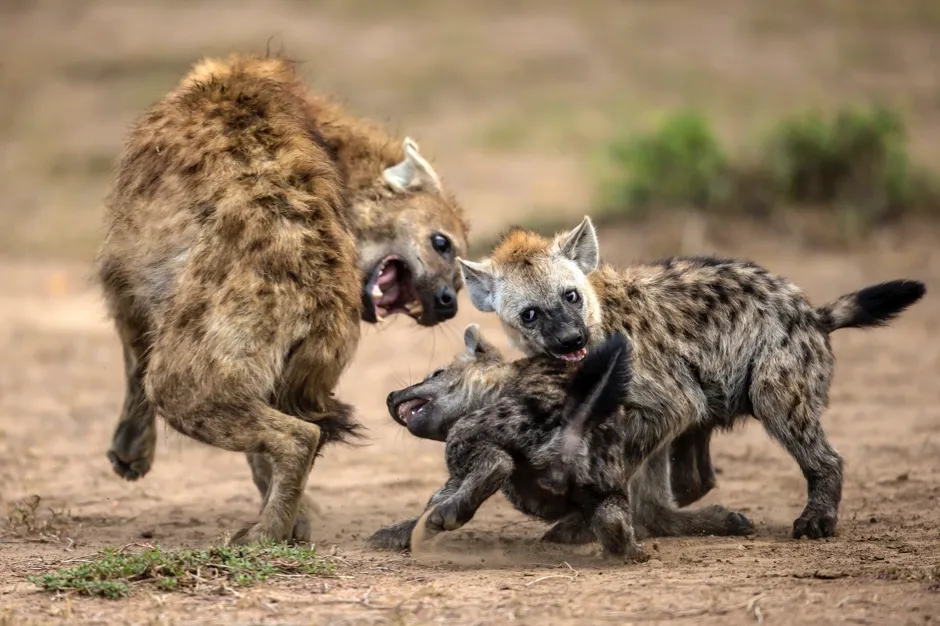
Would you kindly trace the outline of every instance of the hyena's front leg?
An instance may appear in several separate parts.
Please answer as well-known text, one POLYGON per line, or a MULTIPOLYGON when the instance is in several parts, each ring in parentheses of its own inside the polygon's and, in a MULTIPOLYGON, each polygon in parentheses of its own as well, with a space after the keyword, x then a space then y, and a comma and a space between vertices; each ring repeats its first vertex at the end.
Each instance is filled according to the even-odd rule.
MULTIPOLYGON (((380 529, 370 537, 369 542, 373 548, 384 550, 402 551, 411 548, 411 536, 420 518, 414 517, 380 529)), ((432 496, 425 507, 425 512, 445 500, 456 492, 460 485, 460 481, 450 479, 445 485, 432 496)))
POLYGON ((451 476, 460 483, 458 489, 451 495, 427 510, 418 521, 411 539, 412 546, 443 531, 451 531, 460 528, 471 520, 480 506, 501 488, 514 469, 512 458, 506 451, 489 442, 469 441, 456 444, 447 454, 450 465, 454 465, 451 476), (456 463, 450 463, 451 459, 457 459, 456 463))

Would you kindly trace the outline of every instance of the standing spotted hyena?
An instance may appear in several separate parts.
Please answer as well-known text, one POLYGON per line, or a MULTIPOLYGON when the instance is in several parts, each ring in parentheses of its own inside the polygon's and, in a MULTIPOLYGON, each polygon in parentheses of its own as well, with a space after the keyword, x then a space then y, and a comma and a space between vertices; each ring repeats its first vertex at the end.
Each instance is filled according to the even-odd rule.
POLYGON ((308 474, 322 446, 358 433, 351 407, 332 394, 358 343, 360 318, 371 323, 401 312, 431 327, 456 315, 460 275, 454 258, 466 247, 467 228, 460 208, 411 139, 396 140, 372 123, 352 117, 334 103, 306 91, 291 61, 233 55, 227 60, 202 60, 172 92, 141 116, 127 141, 108 203, 106 237, 99 255, 98 274, 124 350, 127 387, 123 411, 108 455, 117 474, 132 481, 148 473, 154 457, 156 413, 180 433, 216 447, 246 453, 263 502, 260 521, 238 532, 232 541, 307 539, 313 503, 303 495, 308 474))
POLYGON ((842 488, 843 461, 828 442, 820 423, 820 414, 827 405, 834 360, 828 334, 840 328, 883 326, 925 294, 922 282, 899 280, 871 286, 844 296, 823 307, 814 308, 796 285, 750 262, 712 258, 676 258, 618 269, 599 264, 599 249, 593 226, 587 217, 575 230, 547 239, 521 229, 512 230, 482 263, 461 262, 464 279, 476 309, 497 312, 512 341, 529 354, 547 353, 572 361, 583 357, 586 347, 613 333, 624 333, 633 341, 635 373, 626 409, 633 416, 628 468, 631 472, 643 463, 660 468, 661 492, 665 493, 669 480, 669 444, 684 433, 708 433, 715 428, 729 428, 741 418, 751 414, 796 459, 808 483, 808 504, 793 525, 793 537, 821 538, 834 534, 842 488))

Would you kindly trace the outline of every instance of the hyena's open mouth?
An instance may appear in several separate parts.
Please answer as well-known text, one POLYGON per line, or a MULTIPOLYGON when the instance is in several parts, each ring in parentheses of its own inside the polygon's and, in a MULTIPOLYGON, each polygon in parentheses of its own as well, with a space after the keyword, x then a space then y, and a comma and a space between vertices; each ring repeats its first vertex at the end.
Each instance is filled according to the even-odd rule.
POLYGON ((582 348, 579 350, 571 353, 565 354, 554 354, 555 357, 567 361, 572 362, 576 362, 582 360, 587 354, 587 348, 582 348))
POLYGON ((367 291, 370 295, 377 322, 395 313, 405 313, 415 319, 419 319, 424 312, 417 292, 414 286, 411 270, 403 260, 396 256, 389 256, 382 260, 377 266, 367 286, 367 291))
POLYGON ((430 401, 424 398, 414 398, 402 402, 395 407, 394 411, 394 416, 400 424, 407 427, 410 420, 421 412, 430 401))

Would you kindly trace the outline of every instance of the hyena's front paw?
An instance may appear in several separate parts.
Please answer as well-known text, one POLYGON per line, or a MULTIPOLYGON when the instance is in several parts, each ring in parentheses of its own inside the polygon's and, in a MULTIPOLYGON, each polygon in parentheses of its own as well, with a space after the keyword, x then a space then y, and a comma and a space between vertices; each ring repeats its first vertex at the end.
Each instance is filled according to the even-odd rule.
POLYGON ((584 519, 579 517, 572 519, 565 519, 558 522, 553 526, 542 536, 541 540, 545 542, 574 545, 582 545, 590 543, 596 540, 595 534, 584 519))
POLYGON ((837 515, 834 513, 816 513, 808 511, 804 511, 799 518, 794 521, 793 528, 793 538, 798 539, 805 536, 811 539, 817 539, 826 537, 830 537, 834 535, 837 522, 837 515))
POLYGON ((450 498, 433 508, 433 509, 427 517, 427 528, 433 532, 450 531, 456 530, 463 526, 470 519, 460 519, 467 516, 461 516, 460 511, 459 503, 452 498, 450 498))
POLYGON ((399 552, 411 548, 411 536, 418 521, 417 517, 377 530, 369 539, 369 543, 373 548, 381 550, 389 550, 399 552))
POLYGON ((131 421, 124 421, 119 424, 114 434, 111 447, 107 454, 115 473, 129 481, 135 481, 147 474, 151 468, 155 456, 156 438, 155 424, 151 423, 145 425, 139 422, 131 421))

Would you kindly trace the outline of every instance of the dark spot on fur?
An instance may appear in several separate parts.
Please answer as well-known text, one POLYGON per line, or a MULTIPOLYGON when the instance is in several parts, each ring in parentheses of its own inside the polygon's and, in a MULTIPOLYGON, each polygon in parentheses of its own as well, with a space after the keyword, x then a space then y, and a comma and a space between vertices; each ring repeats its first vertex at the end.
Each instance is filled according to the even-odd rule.
POLYGON ((217 235, 223 243, 222 245, 233 245, 241 238, 246 228, 246 221, 240 216, 229 214, 222 214, 217 221, 217 235))
POLYGON ((214 203, 209 201, 201 201, 196 203, 193 210, 195 219, 199 225, 204 226, 215 216, 216 207, 214 203))

